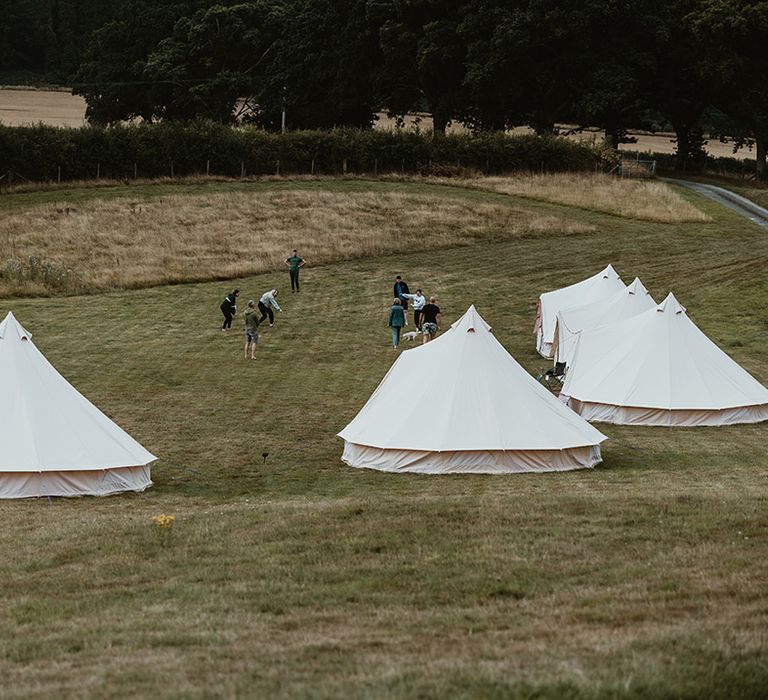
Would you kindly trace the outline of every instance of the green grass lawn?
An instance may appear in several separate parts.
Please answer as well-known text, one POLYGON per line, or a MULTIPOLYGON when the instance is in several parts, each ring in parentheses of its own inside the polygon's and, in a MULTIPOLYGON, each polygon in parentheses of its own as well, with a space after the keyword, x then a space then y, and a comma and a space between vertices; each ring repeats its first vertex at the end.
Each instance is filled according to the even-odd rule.
MULTIPOLYGON (((250 278, 76 297, 0 300, 0 314, 11 308, 49 359, 73 384, 160 458, 152 470, 155 486, 144 494, 95 499, 0 502, 0 697, 520 697, 529 698, 764 697, 768 683, 768 425, 681 429, 598 426, 611 438, 603 446, 604 464, 594 470, 536 475, 482 476, 392 475, 348 468, 340 462, 342 443, 335 435, 360 409, 397 355, 389 346, 386 320, 394 274, 436 296, 450 322, 474 302, 511 353, 532 373, 546 364, 534 351, 533 322, 538 293, 588 277, 611 261, 627 281, 638 275, 659 302, 672 289, 704 332, 764 383, 768 383, 765 347, 768 340, 768 234, 691 192, 679 191, 716 220, 711 224, 653 224, 527 200, 525 206, 598 227, 596 234, 498 241, 352 261, 304 270, 301 295, 290 295, 285 271, 250 278), (277 286, 286 310, 263 335, 257 361, 243 360, 241 332, 220 332, 219 300, 235 285, 243 290, 241 302, 277 286), (178 516, 169 538, 162 539, 149 518, 162 512, 178 516)), ((521 205, 508 195, 394 183, 324 183, 300 187, 418 188, 440 198, 448 195, 521 205)))

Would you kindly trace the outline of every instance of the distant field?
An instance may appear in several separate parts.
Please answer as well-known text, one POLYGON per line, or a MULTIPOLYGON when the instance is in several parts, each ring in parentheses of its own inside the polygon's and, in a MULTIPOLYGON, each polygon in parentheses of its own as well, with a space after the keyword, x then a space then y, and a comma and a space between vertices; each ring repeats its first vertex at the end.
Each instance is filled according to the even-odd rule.
MULTIPOLYGON (((85 122, 85 103, 82 97, 63 91, 29 90, 9 89, 0 89, 0 123, 11 126, 27 125, 40 122, 56 126, 82 126, 85 122)), ((646 152, 674 153, 674 134, 659 134, 636 134, 637 143, 622 145, 623 150, 646 152)), ((711 140, 704 149, 713 156, 734 157, 732 145, 715 140, 711 140)), ((428 130, 432 128, 431 117, 411 115, 405 119, 406 128, 428 130)), ((387 117, 385 113, 381 113, 374 128, 389 130, 395 128, 395 122, 387 117)), ((588 131, 571 136, 576 140, 599 140, 603 137, 601 132, 588 131)), ((741 150, 735 157, 745 158, 754 157, 753 152, 741 150)), ((453 125, 450 130, 457 132, 466 131, 461 125, 453 125)), ((531 133, 527 128, 515 129, 515 133, 531 133)))
MULTIPOLYGON (((658 300, 672 289, 704 332, 766 384, 768 235, 753 224, 686 190, 678 193, 713 221, 660 223, 494 192, 422 184, 329 181, 216 187, 158 185, 154 193, 108 189, 41 192, 0 196, 0 220, 49 208, 47 255, 67 255, 74 244, 52 203, 74 206, 88 236, 129 200, 154 206, 172 196, 200 197, 188 210, 219 232, 237 234, 246 192, 278 229, 290 218, 311 227, 300 204, 325 216, 328 203, 349 202, 342 230, 355 232, 391 216, 385 245, 412 215, 425 238, 349 260, 305 268, 301 294, 287 294, 288 275, 278 264, 250 277, 76 296, 0 300, 0 316, 12 309, 58 370, 161 458, 153 468, 154 487, 141 496, 0 503, 0 698, 242 697, 509 698, 592 700, 603 698, 763 698, 768 684, 768 510, 768 424, 696 429, 605 426, 604 464, 591 471, 492 477, 395 475, 348 468, 340 462, 341 442, 335 435, 361 407, 396 357, 388 342, 386 316, 395 274, 435 295, 449 322, 475 303, 501 341, 530 373, 546 365, 535 353, 532 330, 537 294, 586 277, 612 262, 627 281, 638 274, 658 300), (241 332, 221 333, 219 301, 236 284, 246 299, 276 286, 286 309, 265 332, 257 361, 243 360, 241 332), (557 227, 536 235, 467 235, 460 245, 437 247, 441 227, 421 205, 426 196, 436 212, 452 212, 459 235, 484 213, 499 227, 506 207, 514 225, 552 218, 590 232, 579 236, 557 227), (178 516, 165 545, 149 519, 162 512, 178 516), (366 203, 373 194, 391 207, 371 214, 366 203)), ((207 260, 205 244, 191 235, 190 256, 207 260)), ((258 258, 258 238, 236 254, 258 258)), ((281 242, 280 251, 294 246, 298 228, 281 242)))
POLYGON ((40 123, 63 127, 78 127, 85 125, 85 102, 82 97, 75 96, 68 92, 60 91, 6 89, 0 89, 0 123, 9 126, 21 126, 40 123))

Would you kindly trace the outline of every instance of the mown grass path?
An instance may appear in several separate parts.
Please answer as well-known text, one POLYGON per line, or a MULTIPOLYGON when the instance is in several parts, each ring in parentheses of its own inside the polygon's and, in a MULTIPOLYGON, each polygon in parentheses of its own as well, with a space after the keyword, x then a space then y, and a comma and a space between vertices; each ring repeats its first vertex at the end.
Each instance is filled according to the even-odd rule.
MULTIPOLYGON (((628 281, 637 274, 658 301, 672 289, 699 327, 765 384, 764 346, 768 338, 765 231, 691 194, 682 193, 716 220, 711 224, 650 224, 542 203, 537 209, 598 227, 594 234, 497 241, 343 262, 303 271, 302 293, 291 296, 283 270, 244 279, 72 297, 0 301, 0 314, 12 308, 42 351, 72 383, 156 454, 155 487, 144 494, 111 498, 0 503, 0 679, 0 697, 252 696, 331 697, 760 697, 768 681, 766 658, 768 551, 768 452, 765 425, 681 430, 606 427, 605 465, 590 471, 539 475, 427 477, 352 470, 340 463, 341 443, 335 436, 366 400, 397 354, 388 347, 386 316, 394 274, 438 297, 447 319, 454 319, 474 302, 507 348, 530 372, 544 365, 533 349, 532 323, 538 293, 585 277, 611 261, 628 281), (241 333, 221 333, 218 303, 232 285, 243 289, 242 301, 278 286, 286 311, 264 335, 257 362, 242 359, 241 333), (158 513, 177 514, 171 537, 163 543, 149 520, 158 513)), ((508 196, 419 185, 439 202, 447 194, 496 202, 515 201, 508 196)), ((367 183, 351 182, 338 187, 365 188, 367 183)))

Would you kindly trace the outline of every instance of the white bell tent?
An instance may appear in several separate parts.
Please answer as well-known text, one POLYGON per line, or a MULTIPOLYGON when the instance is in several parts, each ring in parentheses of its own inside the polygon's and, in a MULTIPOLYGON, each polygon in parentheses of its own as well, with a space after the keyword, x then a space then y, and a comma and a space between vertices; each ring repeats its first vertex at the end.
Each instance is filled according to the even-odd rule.
POLYGON ((0 326, 0 384, 2 391, 0 402, 0 499, 48 496, 106 495, 126 491, 142 491, 151 485, 149 463, 157 459, 86 399, 59 374, 32 342, 30 335, 10 312, 0 326))
POLYGON ((342 459, 351 466, 371 468, 389 472, 446 473, 497 473, 554 471, 591 467, 601 461, 600 443, 607 438, 564 405, 522 368, 492 334, 490 327, 472 307, 441 336, 425 345, 403 352, 357 416, 339 435, 345 442, 342 459))
POLYGON ((650 310, 617 324, 582 331, 579 335, 572 365, 566 376, 561 395, 585 419, 620 424, 666 426, 719 426, 737 423, 753 423, 768 419, 768 390, 711 341, 689 318, 684 308, 671 293, 662 303, 650 310))
POLYGON ((539 298, 534 333, 536 337, 536 349, 544 358, 552 358, 554 351, 553 345, 558 311, 562 309, 585 305, 610 296, 626 287, 610 263, 604 270, 589 278, 569 286, 541 294, 539 298))
POLYGON ((613 324, 632 317, 656 307, 656 303, 640 280, 636 277, 631 284, 607 298, 585 305, 563 309, 558 313, 554 345, 556 349, 555 358, 556 362, 565 362, 567 366, 571 365, 579 333, 584 330, 613 324))

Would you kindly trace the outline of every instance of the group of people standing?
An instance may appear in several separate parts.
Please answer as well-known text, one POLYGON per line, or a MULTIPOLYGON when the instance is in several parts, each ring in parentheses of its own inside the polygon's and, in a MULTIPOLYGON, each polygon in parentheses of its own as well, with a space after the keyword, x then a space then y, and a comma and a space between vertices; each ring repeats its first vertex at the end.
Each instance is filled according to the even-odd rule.
POLYGON ((409 301, 412 301, 413 313, 413 321, 416 331, 422 334, 422 344, 430 341, 438 334, 442 318, 440 309, 437 305, 437 298, 433 296, 427 300, 421 289, 417 289, 415 294, 411 294, 407 284, 399 274, 395 279, 393 290, 394 297, 389 317, 388 325, 391 329, 392 347, 397 348, 401 338, 402 329, 408 325, 407 314, 409 301))
MULTIPOLYGON (((441 316, 436 297, 427 299, 420 288, 412 295, 406 282, 398 274, 393 287, 393 301, 387 325, 391 328, 392 348, 398 348, 403 328, 408 326, 407 314, 409 302, 413 304, 413 323, 416 333, 421 334, 423 344, 433 339, 440 330, 441 316)), ((272 289, 262 294, 257 303, 254 299, 249 300, 243 314, 245 325, 245 339, 243 351, 244 358, 256 359, 255 353, 259 340, 259 329, 264 320, 269 319, 269 326, 274 327, 274 311, 283 311, 277 301, 278 289, 272 289)), ((220 306, 224 319, 221 331, 231 330, 233 320, 237 313, 237 301, 240 295, 240 289, 235 289, 225 297, 220 306)), ((307 262, 298 255, 298 251, 294 249, 289 257, 283 262, 288 266, 292 293, 299 293, 299 271, 307 262)))
MULTIPOLYGON (((259 338, 259 327, 268 318, 270 327, 274 327, 274 311, 283 311, 276 299, 278 293, 278 289, 272 289, 261 295, 258 302, 252 299, 248 301, 244 314, 245 330, 244 357, 248 358, 249 350, 251 359, 255 359, 255 353, 259 338)), ((221 331, 231 330, 232 322, 237 312, 237 301, 240 294, 240 289, 235 289, 226 296, 220 306, 224 319, 221 331)), ((299 293, 299 270, 306 264, 305 260, 298 255, 298 251, 294 249, 291 255, 284 261, 289 269, 292 293, 299 293)))
MULTIPOLYGON (((269 319, 269 326, 274 327, 274 311, 283 311, 276 299, 278 292, 275 288, 263 293, 258 302, 252 299, 248 301, 247 306, 244 312, 245 330, 244 357, 247 357, 249 349, 251 358, 255 360, 255 352, 259 339, 259 327, 264 320, 269 319)), ((220 308, 224 316, 222 331, 227 331, 231 329, 232 321, 237 312, 237 300, 240 295, 240 289, 235 289, 232 293, 228 294, 223 301, 220 308)))

